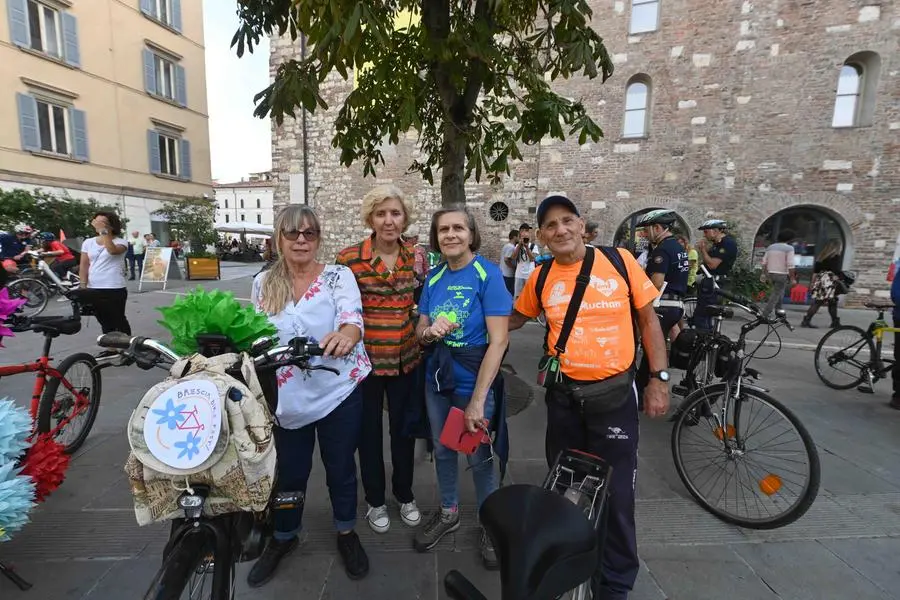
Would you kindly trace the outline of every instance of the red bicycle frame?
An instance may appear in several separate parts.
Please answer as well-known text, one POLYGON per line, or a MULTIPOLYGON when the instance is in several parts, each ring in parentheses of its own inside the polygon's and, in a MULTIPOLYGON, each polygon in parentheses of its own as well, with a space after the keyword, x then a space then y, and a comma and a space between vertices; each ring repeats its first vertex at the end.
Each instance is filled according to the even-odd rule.
POLYGON ((69 381, 57 370, 50 363, 50 350, 53 338, 46 336, 42 353, 36 361, 12 365, 0 366, 0 377, 29 373, 36 373, 36 377, 30 405, 30 413, 33 423, 33 430, 37 429, 39 403, 48 377, 60 379, 60 383, 76 397, 76 410, 73 410, 72 415, 60 422, 58 426, 49 432, 52 437, 56 436, 60 430, 68 424, 80 411, 79 407, 86 406, 90 402, 81 391, 75 389, 69 381))

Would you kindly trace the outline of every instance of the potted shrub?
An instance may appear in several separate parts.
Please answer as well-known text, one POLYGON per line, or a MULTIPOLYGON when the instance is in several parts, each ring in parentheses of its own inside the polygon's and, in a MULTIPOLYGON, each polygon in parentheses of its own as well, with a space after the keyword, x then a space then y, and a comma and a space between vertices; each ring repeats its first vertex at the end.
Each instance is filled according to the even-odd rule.
POLYGON ((165 202, 162 208, 153 212, 165 219, 169 224, 173 234, 180 240, 189 240, 190 248, 185 257, 186 278, 190 280, 220 279, 220 266, 218 257, 206 249, 219 239, 215 227, 216 205, 213 199, 198 197, 185 197, 165 202))

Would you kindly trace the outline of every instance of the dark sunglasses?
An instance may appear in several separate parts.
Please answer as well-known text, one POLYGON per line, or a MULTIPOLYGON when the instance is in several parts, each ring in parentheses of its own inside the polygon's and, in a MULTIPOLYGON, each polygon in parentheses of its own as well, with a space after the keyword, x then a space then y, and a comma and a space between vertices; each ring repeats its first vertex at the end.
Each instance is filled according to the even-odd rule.
POLYGON ((319 236, 319 231, 310 229, 300 231, 295 230, 289 231, 282 231, 283 237, 290 241, 296 241, 302 235, 307 242, 312 242, 317 240, 319 236))

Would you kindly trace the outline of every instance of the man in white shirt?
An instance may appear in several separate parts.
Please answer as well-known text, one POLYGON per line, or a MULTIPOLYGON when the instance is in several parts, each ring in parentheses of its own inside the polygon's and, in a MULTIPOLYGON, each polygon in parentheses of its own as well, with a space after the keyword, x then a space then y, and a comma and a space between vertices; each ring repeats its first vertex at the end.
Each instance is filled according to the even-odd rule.
POLYGON ((594 247, 599 233, 599 224, 596 222, 590 221, 585 223, 585 230, 582 236, 585 245, 594 247))
POLYGON ((794 264, 795 253, 793 248, 789 243, 794 237, 794 231, 784 229, 777 236, 777 242, 767 247, 762 263, 764 271, 762 277, 763 281, 772 281, 772 291, 763 310, 763 316, 769 317, 773 308, 779 311, 782 307, 782 302, 788 280, 792 283, 796 283, 794 264))
POLYGON ((503 247, 501 251, 500 266, 506 287, 510 294, 514 295, 515 285, 516 259, 516 252, 519 236, 519 230, 513 229, 509 231, 508 241, 503 247))
POLYGON ((129 242, 131 247, 130 252, 127 256, 130 270, 130 280, 135 280, 137 271, 137 277, 142 274, 145 249, 146 244, 144 238, 140 235, 139 231, 133 231, 129 242))
POLYGON ((531 225, 524 223, 519 227, 519 239, 516 248, 516 260, 515 277, 514 298, 518 298, 528 279, 535 267, 535 258, 539 253, 539 249, 533 238, 531 225))

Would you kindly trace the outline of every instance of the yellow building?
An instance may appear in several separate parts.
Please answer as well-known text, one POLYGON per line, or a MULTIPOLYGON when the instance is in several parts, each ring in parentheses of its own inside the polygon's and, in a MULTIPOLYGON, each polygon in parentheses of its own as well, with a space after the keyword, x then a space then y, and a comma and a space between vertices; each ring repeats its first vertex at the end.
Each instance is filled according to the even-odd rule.
POLYGON ((4 16, 0 20, 0 189, 35 188, 79 198, 94 198, 102 203, 118 205, 123 216, 129 220, 128 229, 154 233, 166 239, 165 223, 157 222, 151 213, 165 200, 180 196, 212 196, 202 10, 201 0, 0 0, 4 16))

